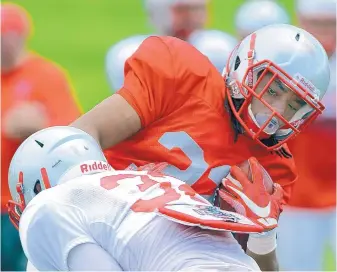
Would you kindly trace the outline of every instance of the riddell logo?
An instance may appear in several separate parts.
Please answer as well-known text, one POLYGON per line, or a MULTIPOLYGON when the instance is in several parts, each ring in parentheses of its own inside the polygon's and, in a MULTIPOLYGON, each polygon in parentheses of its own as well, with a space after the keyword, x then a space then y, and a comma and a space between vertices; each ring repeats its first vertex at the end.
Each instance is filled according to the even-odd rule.
POLYGON ((108 171, 112 170, 112 168, 108 163, 100 162, 102 161, 98 162, 94 161, 96 162, 94 162, 90 164, 82 164, 80 167, 82 173, 87 173, 92 171, 103 170, 108 171))
POLYGON ((316 92, 316 88, 310 83, 312 82, 306 81, 303 77, 302 79, 301 77, 300 82, 303 86, 304 87, 310 90, 311 93, 315 93, 316 92))
POLYGON ((253 72, 251 68, 248 73, 248 82, 247 82, 249 87, 252 88, 253 86, 253 72))
POLYGON ((319 96, 320 95, 320 91, 314 86, 314 84, 300 74, 298 72, 295 76, 296 81, 300 83, 307 91, 313 95, 319 96))

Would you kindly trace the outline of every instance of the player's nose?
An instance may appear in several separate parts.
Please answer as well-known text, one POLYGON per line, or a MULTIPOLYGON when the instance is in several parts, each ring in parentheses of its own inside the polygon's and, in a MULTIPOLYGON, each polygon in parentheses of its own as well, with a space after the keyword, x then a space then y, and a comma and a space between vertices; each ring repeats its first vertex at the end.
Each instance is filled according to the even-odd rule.
POLYGON ((280 98, 278 99, 274 101, 273 101, 272 105, 271 105, 274 110, 282 116, 284 117, 285 115, 284 116, 287 106, 288 102, 287 99, 280 98))

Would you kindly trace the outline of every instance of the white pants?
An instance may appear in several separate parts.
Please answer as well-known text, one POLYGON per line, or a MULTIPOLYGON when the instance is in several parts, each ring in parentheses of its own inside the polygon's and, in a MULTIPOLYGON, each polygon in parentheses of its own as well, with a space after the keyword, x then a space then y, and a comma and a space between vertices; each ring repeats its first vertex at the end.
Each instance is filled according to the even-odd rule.
POLYGON ((298 271, 303 270, 312 270, 321 271, 323 268, 324 256, 324 252, 327 246, 330 246, 332 250, 336 253, 336 208, 324 209, 306 209, 287 207, 282 213, 279 221, 278 240, 277 254, 281 270, 294 270, 298 271))

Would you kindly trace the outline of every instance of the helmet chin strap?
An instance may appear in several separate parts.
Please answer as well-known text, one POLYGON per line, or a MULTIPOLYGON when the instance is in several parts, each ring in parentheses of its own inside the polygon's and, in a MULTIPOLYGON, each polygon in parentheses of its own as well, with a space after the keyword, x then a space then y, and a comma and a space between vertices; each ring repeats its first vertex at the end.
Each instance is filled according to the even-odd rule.
POLYGON ((72 179, 85 175, 90 175, 103 172, 110 171, 114 171, 114 170, 107 162, 103 161, 89 160, 71 167, 68 171, 63 174, 59 180, 58 184, 61 184, 66 182, 72 179))

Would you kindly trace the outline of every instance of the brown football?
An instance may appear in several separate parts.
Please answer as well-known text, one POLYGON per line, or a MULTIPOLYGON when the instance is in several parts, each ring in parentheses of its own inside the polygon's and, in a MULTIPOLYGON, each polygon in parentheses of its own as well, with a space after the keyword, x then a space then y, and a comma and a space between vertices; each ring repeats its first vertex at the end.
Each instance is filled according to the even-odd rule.
MULTIPOLYGON (((273 193, 273 182, 271 178, 265 169, 263 167, 264 173, 264 185, 268 193, 271 194, 273 193)), ((247 160, 238 165, 238 166, 247 176, 250 181, 252 181, 252 174, 248 160, 247 160)), ((219 201, 218 199, 219 207, 223 210, 232 211, 236 211, 235 210, 230 204, 225 201, 219 196, 219 201)), ((226 191, 223 185, 221 183, 219 190, 221 190, 226 191)), ((241 186, 239 182, 238 183, 234 183, 239 187, 241 187, 241 186)))

